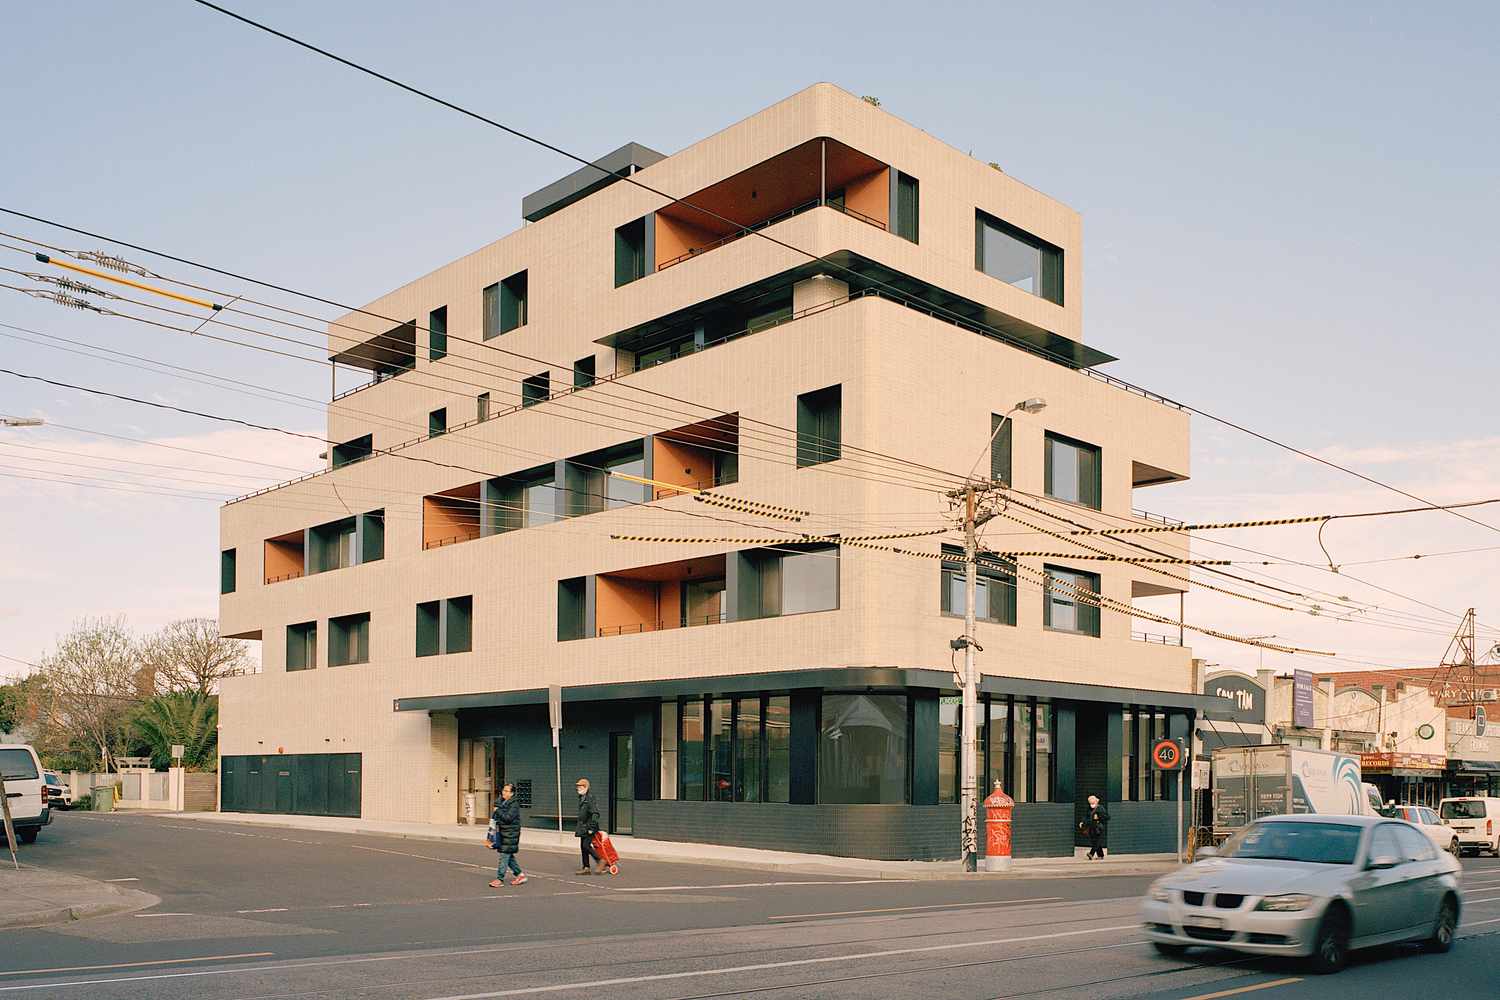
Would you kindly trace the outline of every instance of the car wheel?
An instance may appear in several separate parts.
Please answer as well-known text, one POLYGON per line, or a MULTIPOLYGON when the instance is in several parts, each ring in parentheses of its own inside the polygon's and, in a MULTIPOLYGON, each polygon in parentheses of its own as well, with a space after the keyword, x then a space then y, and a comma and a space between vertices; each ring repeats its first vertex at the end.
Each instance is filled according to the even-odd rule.
POLYGON ((32 844, 36 841, 39 831, 37 828, 30 828, 15 831, 21 844, 32 844))
POLYGON ((1187 946, 1178 944, 1156 941, 1152 942, 1154 948, 1158 954, 1164 957, 1174 959, 1180 959, 1187 953, 1187 946))
POLYGON ((1427 951, 1435 953, 1446 953, 1451 950, 1455 939, 1458 920, 1458 907, 1455 899, 1451 895, 1444 898, 1439 910, 1431 937, 1424 944, 1427 951))
POLYGON ((1332 907, 1324 916, 1315 935, 1313 952, 1310 958, 1312 969, 1319 974, 1329 974, 1341 971, 1348 959, 1350 935, 1350 922, 1348 912, 1341 907, 1332 907))
POLYGON ((1455 859, 1461 859, 1463 855, 1462 849, 1458 839, 1454 838, 1450 845, 1449 851, 1455 859))

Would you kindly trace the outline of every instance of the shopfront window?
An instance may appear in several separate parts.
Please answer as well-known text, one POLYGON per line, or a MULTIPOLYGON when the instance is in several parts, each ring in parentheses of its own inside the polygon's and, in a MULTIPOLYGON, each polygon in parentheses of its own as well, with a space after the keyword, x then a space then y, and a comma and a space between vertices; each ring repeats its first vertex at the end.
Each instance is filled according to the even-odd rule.
POLYGON ((676 799, 678 791, 678 757, 677 753, 678 733, 678 704, 674 701, 662 703, 660 707, 660 736, 659 795, 661 799, 670 800, 676 799))
POLYGON ((735 700, 734 801, 747 802, 757 802, 761 800, 762 753, 761 703, 759 695, 735 700))
POLYGON ((701 802, 704 798, 704 705, 701 700, 691 699, 681 704, 681 736, 679 744, 680 799, 701 802))
POLYGON ((1029 702, 1016 701, 1013 705, 1013 730, 1014 780, 1015 790, 1010 793, 1017 802, 1026 802, 1033 801, 1031 786, 1031 768, 1034 748, 1033 743, 1033 708, 1029 702))
POLYGON ((996 696, 990 700, 988 712, 988 735, 986 740, 988 759, 988 780, 985 790, 986 796, 992 788, 995 781, 999 781, 1007 794, 1012 794, 1014 785, 1009 768, 1010 703, 1004 696, 996 696))
POLYGON ((904 695, 838 694, 823 696, 818 753, 819 801, 823 803, 904 803, 908 800, 909 740, 908 698, 904 695))
POLYGON ((715 801, 733 801, 732 718, 731 710, 732 702, 726 699, 714 699, 709 702, 709 720, 707 728, 709 741, 710 783, 708 798, 715 801))
POLYGON ((1051 705, 1043 703, 1035 705, 1035 778, 1033 792, 1033 801, 1051 801, 1054 753, 1053 742, 1053 711, 1051 705))
POLYGON ((959 801, 961 778, 961 742, 962 736, 960 724, 962 709, 959 696, 945 696, 940 698, 937 737, 938 762, 937 766, 938 800, 941 804, 959 801))
POLYGON ((1122 799, 1129 800, 1136 798, 1134 779, 1136 767, 1136 757, 1137 745, 1134 733, 1135 716, 1132 707, 1125 707, 1121 714, 1121 738, 1122 755, 1121 764, 1122 786, 1122 799))
POLYGON ((790 781, 790 752, 791 712, 789 696, 773 696, 767 699, 764 742, 767 752, 767 801, 774 803, 789 803, 790 781))

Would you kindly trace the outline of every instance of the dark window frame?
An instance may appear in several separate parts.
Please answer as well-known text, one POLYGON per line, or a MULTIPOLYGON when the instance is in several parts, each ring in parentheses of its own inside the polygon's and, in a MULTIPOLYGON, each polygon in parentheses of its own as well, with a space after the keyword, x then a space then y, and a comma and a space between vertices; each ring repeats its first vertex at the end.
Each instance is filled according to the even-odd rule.
POLYGON ((447 356, 448 352, 447 319, 447 305, 430 310, 428 324, 429 354, 429 361, 439 360, 447 356))
POLYGON ((1048 430, 1044 435, 1044 492, 1048 497, 1096 510, 1102 510, 1103 466, 1103 448, 1097 445, 1048 430), (1054 452, 1054 444, 1073 450, 1075 467, 1078 483, 1078 495, 1074 497, 1064 496, 1056 492, 1056 474, 1054 452))
POLYGON ((521 379, 521 406, 525 408, 540 404, 549 400, 551 395, 550 370, 521 379))
POLYGON ((1052 624, 1052 586, 1053 574, 1066 574, 1073 578, 1065 582, 1076 588, 1081 588, 1102 596, 1102 580, 1100 574, 1052 564, 1044 564, 1043 571, 1047 578, 1044 588, 1044 611, 1043 620, 1044 630, 1096 638, 1101 637, 1101 606, 1074 593, 1060 593, 1058 600, 1073 604, 1077 628, 1069 628, 1052 624))
POLYGON ((220 579, 220 595, 226 595, 235 593, 237 588, 237 547, 221 550, 220 579))
POLYGON ((796 398, 796 465, 799 469, 842 459, 842 383, 799 394, 796 398))
POLYGON ((446 435, 448 424, 446 407, 441 407, 429 412, 428 429, 428 437, 433 438, 446 435))
POLYGON ((286 626, 286 660, 284 666, 285 672, 293 672, 318 669, 318 623, 316 619, 308 622, 293 623, 286 626), (301 654, 294 658, 291 652, 296 648, 301 648, 301 654), (292 665, 295 658, 297 664, 292 665), (298 645, 294 647, 294 640, 298 645))
POLYGON ((328 620, 329 644, 328 659, 330 667, 366 664, 370 662, 370 648, 372 617, 370 612, 359 612, 345 615, 331 616, 328 620))
MULTIPOLYGON (((1016 578, 1013 570, 1008 573, 996 565, 980 562, 976 568, 978 580, 987 588, 989 615, 982 617, 976 616, 976 620, 991 624, 1015 626, 1017 622, 1016 578), (994 613, 996 589, 1002 596, 1003 615, 997 617, 994 613)), ((964 618, 963 610, 952 606, 950 584, 952 578, 964 579, 965 572, 962 549, 946 544, 942 546, 943 559, 940 565, 940 613, 946 617, 964 618)))
POLYGON ((1064 305, 1065 295, 1064 267, 1066 255, 1062 248, 981 209, 976 208, 975 223, 975 269, 988 276, 1014 287, 1019 287, 1005 278, 986 270, 984 258, 985 229, 992 229, 1015 242, 1036 251, 1039 256, 1038 290, 1027 293, 1060 306, 1064 305))

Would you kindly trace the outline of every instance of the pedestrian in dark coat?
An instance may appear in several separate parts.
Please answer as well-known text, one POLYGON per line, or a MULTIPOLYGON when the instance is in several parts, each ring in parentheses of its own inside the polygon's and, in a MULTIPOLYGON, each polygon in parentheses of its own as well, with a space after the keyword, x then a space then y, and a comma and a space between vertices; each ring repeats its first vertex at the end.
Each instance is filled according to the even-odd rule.
POLYGON ((587 778, 579 778, 575 785, 575 789, 579 797, 575 834, 579 839, 581 859, 581 867, 575 873, 581 875, 596 874, 591 866, 591 859, 598 862, 602 869, 604 863, 594 846, 593 837, 600 829, 600 814, 587 778))
POLYGON ((495 826, 495 838, 493 846, 500 856, 496 877, 489 885, 494 888, 504 887, 507 867, 515 874, 510 885, 515 886, 523 884, 527 879, 516 859, 521 837, 521 819, 520 808, 514 797, 514 785, 507 783, 502 786, 500 799, 492 813, 491 819, 495 826))
POLYGON ((1091 794, 1088 797, 1088 811, 1082 825, 1089 838, 1090 847, 1087 860, 1103 860, 1107 841, 1107 827, 1110 819, 1108 811, 1097 795, 1091 794))

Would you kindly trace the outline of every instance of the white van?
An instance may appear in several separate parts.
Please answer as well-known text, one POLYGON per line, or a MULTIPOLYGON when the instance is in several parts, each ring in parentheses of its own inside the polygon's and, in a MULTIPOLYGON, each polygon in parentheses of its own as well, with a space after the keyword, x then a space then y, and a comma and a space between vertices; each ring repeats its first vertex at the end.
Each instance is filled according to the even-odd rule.
MULTIPOLYGON (((0 773, 3 777, 13 825, 18 839, 23 844, 33 844, 41 828, 51 822, 50 811, 41 764, 33 748, 24 744, 0 744, 0 773)), ((0 843, 4 840, 3 826, 0 826, 0 843)))
POLYGON ((1440 818, 1457 833, 1462 849, 1478 852, 1488 851, 1500 858, 1500 798, 1486 797, 1460 797, 1441 799, 1438 810, 1440 818))

